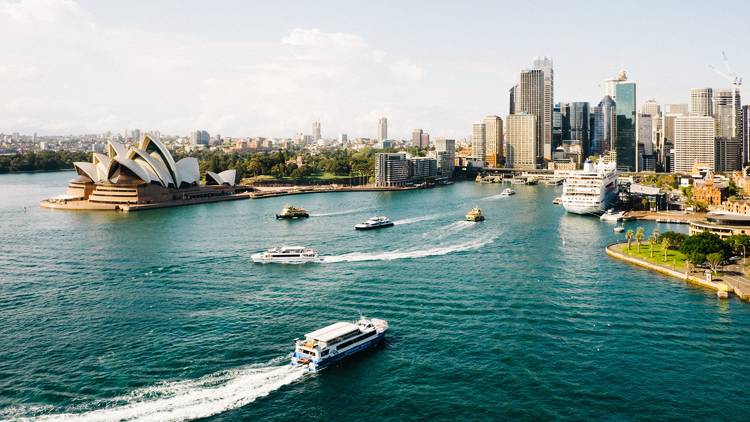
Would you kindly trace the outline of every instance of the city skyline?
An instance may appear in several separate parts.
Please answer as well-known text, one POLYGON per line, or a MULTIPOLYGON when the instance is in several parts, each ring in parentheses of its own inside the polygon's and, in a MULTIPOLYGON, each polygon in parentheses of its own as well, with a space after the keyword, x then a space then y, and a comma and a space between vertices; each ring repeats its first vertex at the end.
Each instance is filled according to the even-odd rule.
POLYGON ((508 116, 507 89, 517 82, 519 70, 529 67, 534 56, 548 56, 555 62, 554 102, 601 101, 604 81, 623 69, 639 84, 638 107, 651 97, 660 104, 689 103, 691 88, 729 89, 729 83, 708 68, 709 63, 721 68, 721 51, 726 51, 734 70, 742 76, 750 66, 742 48, 750 38, 750 31, 741 22, 745 3, 732 2, 683 10, 676 1, 618 10, 618 17, 629 24, 611 19, 609 7, 593 5, 564 6, 542 1, 525 11, 508 10, 507 5, 478 2, 472 7, 442 3, 429 8, 391 3, 361 6, 338 3, 321 7, 299 3, 294 7, 226 2, 210 8, 197 3, 178 8, 176 3, 146 5, 64 0, 29 0, 18 2, 0 2, 0 24, 5 56, 0 62, 0 86, 6 97, 0 116, 0 132, 36 133, 46 135, 119 131, 125 128, 157 129, 165 133, 186 134, 198 127, 227 136, 288 137, 299 131, 308 132, 311 122, 321 119, 324 138, 335 138, 340 132, 355 137, 377 138, 377 119, 388 116, 390 137, 407 140, 412 129, 420 127, 437 137, 469 138, 473 121, 484 115, 508 116), (583 36, 585 48, 545 42, 546 35, 559 33, 564 17, 581 11, 581 26, 561 28, 568 36, 583 36), (519 40, 512 36, 520 24, 532 18, 538 20, 538 40, 519 40), (402 24, 419 12, 435 23, 418 31, 402 24), (435 28, 447 25, 454 26, 476 20, 471 30, 440 34, 435 28), (674 24, 663 29, 656 42, 644 43, 647 34, 667 19, 674 24), (504 16, 501 28, 488 25, 493 16, 504 16), (240 24, 248 17, 265 16, 252 25, 240 24), (635 43, 617 44, 624 35, 632 36, 635 43), (393 33, 382 28, 383 24, 406 29, 393 33), (329 15, 334 8, 346 19, 333 19, 329 15), (169 21, 153 20, 168 13, 169 21))

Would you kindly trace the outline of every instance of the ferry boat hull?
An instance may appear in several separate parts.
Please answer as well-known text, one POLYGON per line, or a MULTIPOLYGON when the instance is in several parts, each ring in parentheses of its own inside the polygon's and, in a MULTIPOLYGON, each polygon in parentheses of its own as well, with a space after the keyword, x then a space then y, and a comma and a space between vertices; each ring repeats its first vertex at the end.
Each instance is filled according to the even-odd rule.
POLYGON ((359 224, 355 225, 355 229, 358 230, 371 230, 394 226, 394 222, 388 222, 390 223, 385 223, 374 225, 359 224))
POLYGON ((251 258, 254 263, 263 264, 297 264, 318 263, 323 262, 323 258, 318 256, 314 257, 283 257, 267 258, 261 253, 251 255, 251 258))

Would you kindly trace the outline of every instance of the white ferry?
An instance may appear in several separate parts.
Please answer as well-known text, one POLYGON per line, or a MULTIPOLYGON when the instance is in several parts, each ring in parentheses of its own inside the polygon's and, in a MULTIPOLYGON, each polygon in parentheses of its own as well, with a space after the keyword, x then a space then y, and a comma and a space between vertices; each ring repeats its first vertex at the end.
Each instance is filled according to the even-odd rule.
POLYGON ((616 201, 618 189, 617 184, 618 174, 615 163, 604 164, 601 160, 596 165, 587 159, 582 170, 568 172, 563 187, 562 204, 567 212, 578 214, 599 214, 605 211, 610 205, 616 201))
POLYGON ((500 196, 505 197, 512 196, 510 195, 515 195, 516 193, 515 191, 509 188, 507 188, 502 191, 500 195, 500 196))
POLYGON ((251 258, 255 263, 263 263, 302 264, 307 263, 322 262, 323 258, 319 256, 318 252, 310 248, 295 246, 282 246, 284 247, 270 249, 264 252, 257 253, 252 255, 251 258))
POLYGON ((394 224, 388 217, 382 216, 377 217, 373 217, 369 219, 362 223, 356 224, 355 227, 356 230, 365 230, 381 228, 393 226, 394 224))
POLYGON ((609 209, 599 217, 601 221, 612 222, 616 222, 620 221, 624 219, 625 212, 623 211, 616 211, 613 209, 609 209))
POLYGON ((337 322, 328 326, 306 334, 304 340, 295 339, 295 349, 291 358, 291 366, 307 366, 309 371, 315 372, 356 353, 375 346, 382 341, 388 328, 387 321, 380 319, 362 317, 354 323, 346 322, 337 322))

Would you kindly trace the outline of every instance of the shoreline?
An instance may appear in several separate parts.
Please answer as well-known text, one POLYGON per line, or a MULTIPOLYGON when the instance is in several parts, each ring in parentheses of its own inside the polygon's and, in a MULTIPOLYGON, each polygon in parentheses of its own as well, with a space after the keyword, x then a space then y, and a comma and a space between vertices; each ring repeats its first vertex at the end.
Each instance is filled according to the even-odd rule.
MULTIPOLYGON (((702 277, 695 275, 696 273, 687 274, 668 267, 653 263, 634 256, 624 254, 614 249, 616 247, 628 244, 624 242, 609 243, 605 248, 605 253, 612 258, 620 260, 658 273, 676 278, 688 283, 701 287, 714 290, 719 298, 727 298, 729 292, 734 293, 738 299, 745 301, 750 301, 750 293, 745 286, 740 286, 740 282, 730 280, 710 281, 702 277)), ((726 275, 727 279, 730 276, 726 275)))
POLYGON ((432 188, 436 186, 429 187, 407 186, 379 187, 371 185, 349 186, 321 185, 300 185, 298 186, 268 187, 254 187, 254 191, 248 192, 248 196, 253 199, 258 199, 283 196, 319 193, 342 192, 378 192, 409 191, 432 188))

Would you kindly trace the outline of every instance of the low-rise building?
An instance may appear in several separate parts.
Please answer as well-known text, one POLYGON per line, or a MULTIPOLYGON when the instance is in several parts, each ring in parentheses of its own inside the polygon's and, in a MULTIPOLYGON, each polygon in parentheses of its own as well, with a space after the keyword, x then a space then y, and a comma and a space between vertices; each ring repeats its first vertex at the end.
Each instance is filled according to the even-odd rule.
POLYGON ((713 233, 724 239, 732 235, 743 234, 750 235, 750 216, 746 215, 732 214, 712 214, 708 215, 706 219, 702 221, 693 221, 689 223, 689 234, 692 235, 704 232, 713 233))

